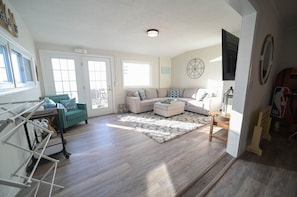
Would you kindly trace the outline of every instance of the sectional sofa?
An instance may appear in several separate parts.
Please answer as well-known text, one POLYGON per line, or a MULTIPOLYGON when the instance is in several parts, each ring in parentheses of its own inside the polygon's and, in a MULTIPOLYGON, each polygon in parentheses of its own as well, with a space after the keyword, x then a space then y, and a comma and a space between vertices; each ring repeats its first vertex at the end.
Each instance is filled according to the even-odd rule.
POLYGON ((130 112, 136 113, 140 113, 150 111, 152 111, 154 107, 154 103, 160 101, 170 98, 175 98, 179 101, 185 102, 185 110, 201 114, 206 115, 211 111, 219 111, 221 107, 221 101, 222 103, 221 97, 218 97, 212 93, 208 92, 206 89, 200 88, 148 88, 146 89, 132 90, 128 90, 126 96, 126 103, 130 112))

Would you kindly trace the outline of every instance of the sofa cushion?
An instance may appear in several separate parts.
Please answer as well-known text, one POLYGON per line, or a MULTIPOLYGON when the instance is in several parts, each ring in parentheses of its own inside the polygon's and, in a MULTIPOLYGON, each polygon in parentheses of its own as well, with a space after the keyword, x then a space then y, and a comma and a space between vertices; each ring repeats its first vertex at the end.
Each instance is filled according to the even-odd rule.
POLYGON ((169 96, 170 97, 175 98, 179 98, 180 96, 180 90, 178 89, 170 89, 169 96))
POLYGON ((168 97, 168 88, 159 88, 158 90, 157 88, 158 97, 161 98, 168 97))
POLYGON ((195 88, 185 88, 183 92, 183 98, 189 98, 196 99, 197 91, 199 89, 195 88))
POLYGON ((158 97, 157 94, 157 90, 154 88, 148 88, 150 89, 145 89, 145 91, 146 99, 157 98, 158 97))
POLYGON ((146 98, 145 92, 142 88, 141 90, 138 90, 139 95, 141 100, 145 100, 146 98))
POLYGON ((203 89, 202 88, 198 89, 198 90, 196 98, 197 101, 202 101, 207 97, 208 93, 206 89, 203 89))
POLYGON ((189 98, 179 98, 176 100, 181 101, 185 103, 187 103, 189 101, 193 101, 193 99, 189 98))
POLYGON ((147 106, 153 106, 153 105, 156 101, 154 99, 150 99, 148 100, 144 100, 140 102, 140 104, 142 107, 147 106))
POLYGON ((188 106, 199 107, 203 108, 204 107, 204 103, 201 101, 195 100, 191 100, 193 101, 188 101, 187 104, 188 106))

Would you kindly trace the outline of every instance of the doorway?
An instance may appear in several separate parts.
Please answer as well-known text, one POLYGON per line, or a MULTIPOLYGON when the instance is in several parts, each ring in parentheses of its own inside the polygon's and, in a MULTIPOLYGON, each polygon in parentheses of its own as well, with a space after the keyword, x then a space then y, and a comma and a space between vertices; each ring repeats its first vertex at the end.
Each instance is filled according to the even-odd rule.
POLYGON ((87 103, 89 116, 96 116, 108 114, 113 113, 113 103, 111 75, 111 59, 107 57, 83 57, 82 60, 83 64, 84 74, 85 94, 86 102, 87 103))
POLYGON ((79 102, 87 104, 88 116, 91 117, 104 115, 114 113, 112 82, 112 68, 113 64, 112 57, 91 56, 75 54, 44 51, 40 51, 41 66, 43 75, 44 87, 45 95, 62 94, 68 94, 71 98, 75 98, 79 102))

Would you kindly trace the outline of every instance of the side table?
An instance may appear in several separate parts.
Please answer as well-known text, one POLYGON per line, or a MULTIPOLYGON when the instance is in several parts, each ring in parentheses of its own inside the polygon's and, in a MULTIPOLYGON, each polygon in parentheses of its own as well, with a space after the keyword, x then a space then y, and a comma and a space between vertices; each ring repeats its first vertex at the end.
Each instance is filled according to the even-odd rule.
POLYGON ((209 141, 213 141, 212 140, 213 137, 223 141, 226 142, 228 142, 227 141, 229 126, 230 115, 228 114, 224 114, 220 112, 210 112, 209 114, 211 117, 210 130, 209 137, 209 141), (213 129, 214 125, 222 128, 227 130, 227 137, 222 136, 215 133, 213 133, 213 129))

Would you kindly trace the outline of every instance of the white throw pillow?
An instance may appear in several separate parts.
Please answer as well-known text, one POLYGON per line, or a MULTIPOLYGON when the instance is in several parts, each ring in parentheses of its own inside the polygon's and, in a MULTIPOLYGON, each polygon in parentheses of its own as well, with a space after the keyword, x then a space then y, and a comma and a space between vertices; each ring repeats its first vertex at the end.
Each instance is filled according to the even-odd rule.
POLYGON ((196 100, 201 101, 202 101, 207 97, 208 93, 206 89, 199 89, 197 93, 196 100))

